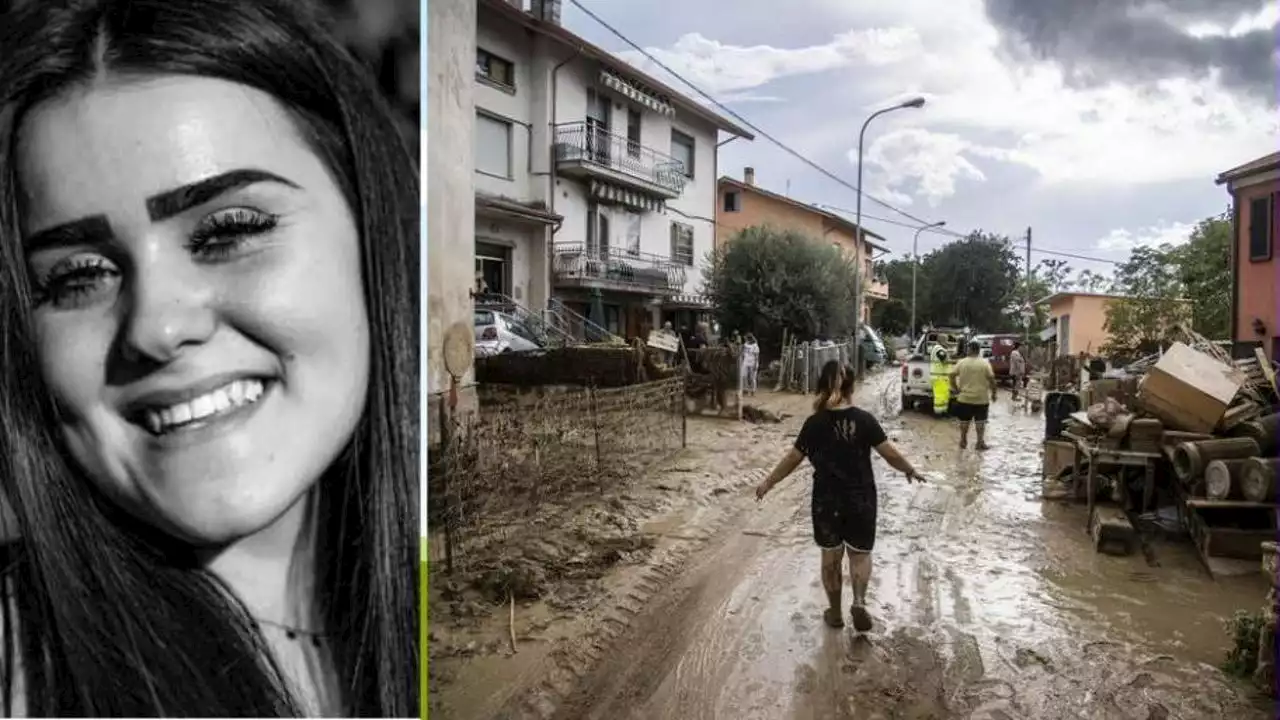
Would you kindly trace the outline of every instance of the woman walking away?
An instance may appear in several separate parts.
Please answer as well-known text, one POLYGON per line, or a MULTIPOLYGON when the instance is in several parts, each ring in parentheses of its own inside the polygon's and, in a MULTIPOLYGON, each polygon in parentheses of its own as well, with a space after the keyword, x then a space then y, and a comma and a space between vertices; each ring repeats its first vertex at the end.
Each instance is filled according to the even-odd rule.
POLYGON ((741 371, 743 375, 743 381, 744 391, 749 395, 755 395, 757 388, 759 353, 759 347, 753 333, 747 333, 741 355, 741 371))
POLYGON ((842 395, 846 373, 834 359, 825 364, 821 372, 814 414, 806 420, 793 447, 755 491, 759 501, 774 487, 787 477, 807 458, 813 467, 812 518, 814 538, 821 551, 822 582, 830 605, 824 612, 824 622, 833 629, 845 626, 841 612, 842 560, 848 555, 853 598, 850 614, 856 631, 867 632, 872 626, 872 619, 866 608, 866 596, 871 574, 871 555, 876 539, 877 493, 870 455, 872 448, 893 467, 906 475, 907 482, 923 481, 914 468, 887 438, 881 426, 873 415, 850 404, 842 395))

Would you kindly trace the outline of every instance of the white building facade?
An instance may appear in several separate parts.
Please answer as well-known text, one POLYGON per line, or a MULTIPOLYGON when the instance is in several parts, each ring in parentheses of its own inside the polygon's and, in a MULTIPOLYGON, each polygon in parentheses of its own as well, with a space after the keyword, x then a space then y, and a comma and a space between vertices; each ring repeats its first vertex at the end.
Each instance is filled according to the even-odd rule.
POLYGON ((534 0, 532 9, 524 10, 517 0, 477 0, 475 107, 476 286, 487 302, 505 303, 571 325, 584 319, 621 338, 644 337, 649 329, 668 321, 677 327, 689 325, 708 309, 700 294, 709 252, 714 248, 717 190, 717 143, 733 136, 752 138, 745 130, 564 29, 559 23, 559 3, 554 0, 534 0))

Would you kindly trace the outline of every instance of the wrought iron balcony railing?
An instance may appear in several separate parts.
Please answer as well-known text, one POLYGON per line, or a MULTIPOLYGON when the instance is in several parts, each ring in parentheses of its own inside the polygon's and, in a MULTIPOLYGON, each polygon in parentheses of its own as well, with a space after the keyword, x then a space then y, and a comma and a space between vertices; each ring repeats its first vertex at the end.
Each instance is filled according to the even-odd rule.
POLYGON ((621 289, 630 289, 658 294, 666 294, 682 291, 685 281, 685 267, 663 257, 648 253, 627 251, 609 247, 599 248, 584 243, 555 243, 554 248, 554 276, 557 282, 586 285, 617 286, 621 289))
POLYGON ((674 196, 683 192, 687 179, 683 165, 679 160, 588 122, 574 122, 555 126, 556 159, 558 163, 575 163, 607 169, 653 186, 674 196))

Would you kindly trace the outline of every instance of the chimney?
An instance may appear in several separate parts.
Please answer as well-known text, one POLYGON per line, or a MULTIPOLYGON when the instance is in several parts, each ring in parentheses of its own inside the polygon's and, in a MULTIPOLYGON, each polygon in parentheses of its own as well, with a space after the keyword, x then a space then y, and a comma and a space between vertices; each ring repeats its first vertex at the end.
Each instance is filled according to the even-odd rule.
POLYGON ((531 13, 537 19, 556 25, 561 25, 561 20, 562 0, 532 0, 531 13))
POLYGON ((745 167, 743 175, 745 184, 748 185, 754 186, 755 182, 755 171, 753 167, 745 167))

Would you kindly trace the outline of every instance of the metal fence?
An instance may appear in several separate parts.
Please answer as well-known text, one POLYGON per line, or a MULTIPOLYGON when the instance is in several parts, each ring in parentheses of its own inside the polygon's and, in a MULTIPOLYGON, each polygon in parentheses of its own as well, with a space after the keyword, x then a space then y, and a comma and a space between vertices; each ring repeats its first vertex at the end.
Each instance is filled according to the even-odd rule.
POLYGON ((428 544, 432 562, 443 561, 446 569, 467 565, 469 558, 518 536, 523 543, 535 532, 540 513, 554 503, 562 504, 581 493, 600 493, 614 485, 636 477, 685 446, 684 378, 677 377, 649 383, 616 388, 568 388, 531 398, 524 395, 497 405, 483 406, 471 422, 446 434, 440 450, 430 458, 428 519, 432 537, 428 544))
POLYGON ((823 365, 832 360, 837 360, 843 365, 852 361, 852 342, 830 345, 826 345, 816 342, 799 343, 784 349, 780 365, 778 384, 779 389, 792 392, 807 393, 815 393, 823 365))

